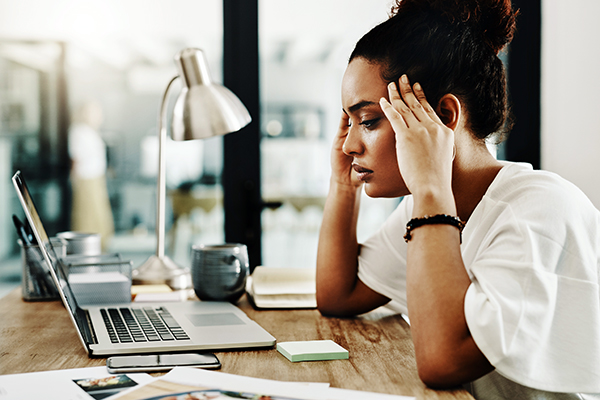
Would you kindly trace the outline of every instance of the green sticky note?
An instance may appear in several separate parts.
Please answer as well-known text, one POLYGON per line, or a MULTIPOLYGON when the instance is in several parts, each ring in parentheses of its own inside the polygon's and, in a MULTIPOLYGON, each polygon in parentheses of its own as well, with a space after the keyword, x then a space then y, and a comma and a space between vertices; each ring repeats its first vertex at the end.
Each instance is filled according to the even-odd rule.
POLYGON ((316 340, 314 341, 303 341, 283 342, 277 344, 277 350, 289 360, 292 362, 307 361, 340 360, 349 358, 349 354, 347 350, 330 340, 316 340))

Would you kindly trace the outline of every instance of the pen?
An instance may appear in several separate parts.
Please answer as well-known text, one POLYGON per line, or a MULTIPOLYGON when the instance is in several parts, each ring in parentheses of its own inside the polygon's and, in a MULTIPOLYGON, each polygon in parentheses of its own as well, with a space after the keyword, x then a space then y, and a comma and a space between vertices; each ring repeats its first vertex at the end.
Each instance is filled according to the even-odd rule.
POLYGON ((56 290, 47 272, 43 266, 44 265, 44 261, 38 249, 34 247, 37 242, 33 243, 28 234, 25 226, 17 216, 13 214, 12 218, 19 237, 25 250, 25 261, 28 267, 30 278, 30 291, 39 295, 44 296, 54 295, 56 290))
POLYGON ((24 262, 28 265, 28 274, 30 274, 28 281, 29 292, 41 295, 45 294, 45 290, 40 286, 38 281, 37 272, 34 272, 30 266, 30 260, 29 260, 31 244, 27 233, 25 227, 21 221, 17 216, 13 214, 12 219, 15 227, 17 231, 17 234, 25 251, 25 258, 24 262))
POLYGON ((13 222, 17 231, 17 234, 24 246, 28 246, 32 243, 29 239, 29 235, 27 234, 25 226, 23 224, 17 216, 13 214, 12 216, 13 222))
POLYGON ((28 220, 26 218, 24 224, 24 226, 30 242, 34 245, 38 244, 34 234, 32 230, 28 220))

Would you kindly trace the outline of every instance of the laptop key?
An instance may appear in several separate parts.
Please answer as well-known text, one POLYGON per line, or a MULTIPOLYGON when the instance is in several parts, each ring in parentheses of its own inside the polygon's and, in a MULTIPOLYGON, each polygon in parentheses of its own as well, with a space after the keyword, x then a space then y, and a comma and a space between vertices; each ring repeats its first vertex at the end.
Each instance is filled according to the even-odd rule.
POLYGON ((161 339, 167 341, 174 340, 174 338, 170 333, 168 334, 160 334, 161 339))

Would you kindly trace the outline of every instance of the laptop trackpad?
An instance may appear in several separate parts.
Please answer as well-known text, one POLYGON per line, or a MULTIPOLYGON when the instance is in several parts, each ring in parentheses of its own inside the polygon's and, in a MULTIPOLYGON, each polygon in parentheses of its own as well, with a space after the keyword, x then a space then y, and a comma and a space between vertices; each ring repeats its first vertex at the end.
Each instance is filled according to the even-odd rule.
POLYGON ((186 317, 191 321, 193 325, 198 327, 213 326, 236 325, 244 325, 244 323, 239 317, 232 313, 220 313, 216 314, 186 314, 186 317))

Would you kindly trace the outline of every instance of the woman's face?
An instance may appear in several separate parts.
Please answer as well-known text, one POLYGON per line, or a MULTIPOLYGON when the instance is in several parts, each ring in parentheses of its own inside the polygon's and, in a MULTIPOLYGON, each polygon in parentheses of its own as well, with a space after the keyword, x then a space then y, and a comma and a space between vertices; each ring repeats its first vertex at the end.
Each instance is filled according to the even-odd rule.
POLYGON ((395 146, 395 133, 379 106, 379 99, 383 97, 388 98, 387 83, 381 78, 379 64, 367 62, 364 58, 356 58, 350 62, 343 77, 342 86, 342 108, 349 118, 349 130, 343 148, 345 154, 353 158, 353 167, 357 174, 359 179, 365 183, 365 192, 371 197, 398 197, 410 194, 399 172, 395 146))

